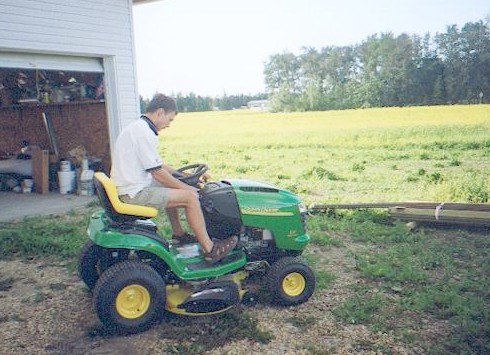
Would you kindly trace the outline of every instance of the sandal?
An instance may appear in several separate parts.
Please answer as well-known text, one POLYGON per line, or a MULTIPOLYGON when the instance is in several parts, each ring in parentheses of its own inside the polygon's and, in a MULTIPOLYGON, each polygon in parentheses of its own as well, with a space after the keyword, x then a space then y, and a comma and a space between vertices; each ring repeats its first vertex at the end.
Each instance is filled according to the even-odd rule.
POLYGON ((197 242, 196 237, 193 235, 189 233, 186 232, 181 235, 172 235, 172 243, 177 244, 186 244, 193 243, 197 242))
POLYGON ((221 260, 233 250, 237 244, 239 237, 233 236, 223 240, 215 241, 213 244, 213 249, 209 252, 203 252, 203 256, 205 260, 209 263, 213 264, 221 260))

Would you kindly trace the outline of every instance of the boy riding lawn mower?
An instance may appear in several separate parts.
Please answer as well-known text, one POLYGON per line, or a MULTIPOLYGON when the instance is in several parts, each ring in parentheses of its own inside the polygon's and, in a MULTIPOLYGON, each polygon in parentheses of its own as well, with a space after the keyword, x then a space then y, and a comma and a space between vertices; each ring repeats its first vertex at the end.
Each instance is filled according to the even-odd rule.
MULTIPOLYGON (((252 302, 255 297, 247 286, 252 276, 258 275, 272 301, 282 305, 297 305, 307 301, 313 293, 315 286, 315 276, 310 267, 299 257, 310 240, 305 228, 306 210, 296 195, 266 184, 244 180, 225 180, 206 183, 199 192, 201 206, 205 219, 208 234, 214 239, 224 239, 232 235, 238 236, 239 240, 235 249, 218 262, 211 264, 204 259, 197 241, 186 243, 170 240, 161 236, 151 218, 158 214, 155 208, 124 203, 119 200, 115 186, 105 174, 99 172, 95 174, 94 182, 100 202, 104 209, 96 212, 91 216, 88 228, 89 239, 82 249, 79 261, 79 271, 81 278, 93 293, 94 308, 101 322, 107 327, 118 332, 133 333, 147 329, 167 311, 181 315, 197 316, 223 312, 243 302, 252 302)), ((197 186, 201 175, 208 169, 205 164, 195 164, 179 169, 176 177, 192 186, 197 186)))

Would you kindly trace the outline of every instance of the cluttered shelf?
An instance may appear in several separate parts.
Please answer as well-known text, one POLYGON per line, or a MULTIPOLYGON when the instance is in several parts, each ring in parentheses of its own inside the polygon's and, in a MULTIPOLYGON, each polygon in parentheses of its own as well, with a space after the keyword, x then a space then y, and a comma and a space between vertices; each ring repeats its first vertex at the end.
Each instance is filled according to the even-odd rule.
POLYGON ((0 106, 0 110, 15 110, 30 109, 34 107, 44 108, 47 107, 72 106, 85 105, 105 103, 105 100, 88 100, 84 101, 80 101, 53 103, 43 103, 36 101, 29 102, 25 102, 18 104, 6 106, 0 106))

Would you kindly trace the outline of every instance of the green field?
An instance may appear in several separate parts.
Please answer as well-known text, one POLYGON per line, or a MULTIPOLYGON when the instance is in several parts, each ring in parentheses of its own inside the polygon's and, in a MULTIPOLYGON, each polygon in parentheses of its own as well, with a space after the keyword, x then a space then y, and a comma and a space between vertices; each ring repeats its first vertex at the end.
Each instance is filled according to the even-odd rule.
POLYGON ((287 188, 299 194, 308 202, 349 202, 428 201, 487 202, 490 191, 490 105, 476 105, 472 106, 451 106, 396 108, 316 112, 272 113, 244 110, 179 114, 171 127, 162 134, 162 155, 167 163, 176 167, 187 163, 204 162, 208 164, 213 178, 235 177, 256 179, 287 188))

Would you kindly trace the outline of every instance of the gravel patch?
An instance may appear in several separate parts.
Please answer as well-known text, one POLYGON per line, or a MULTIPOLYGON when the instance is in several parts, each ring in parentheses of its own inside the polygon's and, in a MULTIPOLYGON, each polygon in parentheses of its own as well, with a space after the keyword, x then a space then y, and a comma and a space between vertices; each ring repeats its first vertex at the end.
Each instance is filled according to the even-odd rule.
POLYGON ((65 264, 40 260, 22 260, 0 261, 0 300, 4 306, 0 310, 0 352, 13 355, 38 354, 149 354, 183 353, 202 352, 209 354, 349 354, 356 353, 371 354, 382 353, 371 349, 388 349, 392 353, 421 353, 396 342, 392 335, 379 332, 373 332, 359 324, 342 324, 333 317, 332 309, 351 296, 353 291, 349 286, 359 281, 353 258, 347 254, 349 249, 332 247, 325 250, 312 246, 308 252, 319 255, 316 267, 334 274, 336 278, 330 286, 322 290, 317 290, 310 301, 297 307, 280 308, 261 303, 252 307, 243 307, 237 317, 245 315, 256 322, 256 330, 271 335, 270 341, 260 342, 252 336, 229 337, 224 343, 202 349, 196 346, 205 332, 211 332, 222 319, 218 316, 188 318, 175 323, 163 321, 145 333, 128 336, 106 334, 92 309, 91 294, 75 274, 68 272, 65 264), (202 334, 195 330, 178 335, 182 324, 202 329, 202 334))

